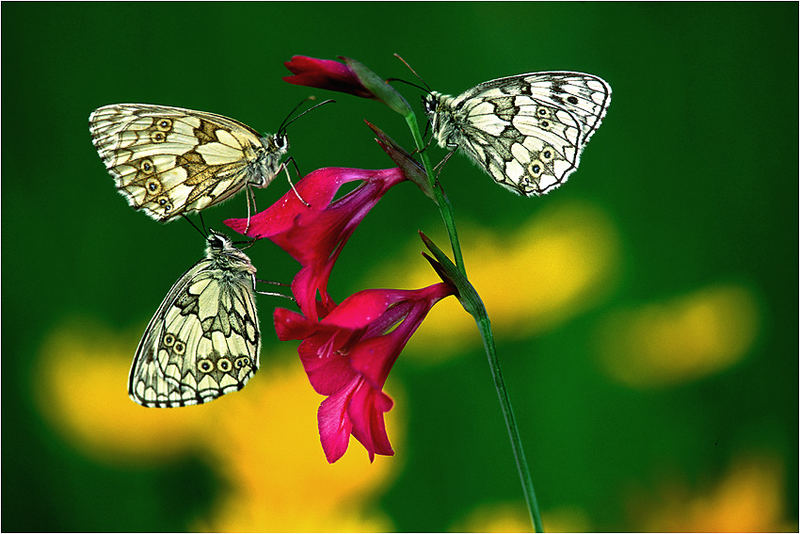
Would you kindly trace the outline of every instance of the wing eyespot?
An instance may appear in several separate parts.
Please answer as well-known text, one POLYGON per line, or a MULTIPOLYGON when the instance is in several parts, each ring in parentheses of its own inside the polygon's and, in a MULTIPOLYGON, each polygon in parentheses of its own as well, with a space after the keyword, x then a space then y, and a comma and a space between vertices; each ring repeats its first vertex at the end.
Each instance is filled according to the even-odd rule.
POLYGON ((541 176, 545 169, 544 165, 539 159, 534 159, 529 163, 528 167, 528 171, 531 177, 536 180, 541 176))
POLYGON ((159 195, 163 188, 161 183, 156 177, 151 177, 145 182, 145 186, 149 194, 154 195, 159 195))
POLYGON ((157 203, 162 207, 165 212, 170 212, 168 211, 172 210, 173 206, 169 199, 166 195, 162 195, 156 199, 157 203))
POLYGON ((151 159, 145 158, 140 161, 139 166, 140 171, 146 174, 151 174, 156 170, 151 159))
POLYGON ((172 129, 173 123, 172 119, 165 118, 161 118, 163 119, 158 120, 156 124, 157 129, 162 132, 168 132, 172 129))

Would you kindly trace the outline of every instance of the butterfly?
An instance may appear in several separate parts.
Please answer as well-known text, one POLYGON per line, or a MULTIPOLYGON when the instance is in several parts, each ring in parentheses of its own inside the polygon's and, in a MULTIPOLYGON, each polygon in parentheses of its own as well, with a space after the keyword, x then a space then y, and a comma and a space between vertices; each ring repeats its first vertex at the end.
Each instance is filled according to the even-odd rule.
POLYGON ((98 108, 89 116, 89 126, 93 142, 108 171, 114 178, 118 189, 134 208, 161 222, 168 222, 188 213, 199 211, 228 199, 244 188, 266 187, 285 166, 281 161, 289 146, 284 123, 274 135, 262 135, 243 123, 221 115, 175 107, 144 104, 114 104, 98 108))
POLYGON ((128 392, 133 401, 146 407, 174 407, 205 403, 242 388, 259 368, 261 338, 254 296, 256 269, 246 254, 235 247, 229 237, 211 230, 207 238, 206 257, 186 271, 171 288, 148 325, 139 343, 129 375, 128 392))
POLYGON ((453 150, 459 148, 486 171, 498 184, 521 195, 528 196, 542 195, 561 185, 577 169, 581 153, 591 136, 598 128, 610 103, 611 87, 598 76, 575 72, 534 72, 487 81, 455 97, 432 91, 423 97, 423 106, 431 123, 433 136, 441 147, 453 150))

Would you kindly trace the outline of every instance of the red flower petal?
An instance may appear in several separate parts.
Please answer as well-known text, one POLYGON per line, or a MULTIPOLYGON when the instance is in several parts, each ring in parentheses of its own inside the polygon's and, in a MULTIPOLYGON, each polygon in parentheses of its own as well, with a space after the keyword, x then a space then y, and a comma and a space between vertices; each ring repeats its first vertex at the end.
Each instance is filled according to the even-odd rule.
POLYGON ((332 60, 328 60, 296 55, 283 64, 295 75, 283 77, 284 81, 297 85, 320 88, 347 93, 366 98, 375 98, 372 92, 365 88, 353 70, 345 64, 332 60))
MULTIPOLYGON (((310 206, 304 205, 293 191, 289 191, 277 202, 267 209, 251 217, 247 235, 256 238, 269 238, 300 262, 303 267, 293 281, 292 290, 303 314, 314 320, 330 311, 335 305, 327 294, 327 282, 334 264, 343 247, 358 225, 388 189, 406 179, 399 168, 372 170, 344 168, 323 168, 312 172, 298 182, 295 187, 300 195, 310 206), (335 201, 334 196, 343 184, 357 180, 364 182, 360 186, 335 201)), ((243 232, 247 226, 247 219, 227 219, 224 223, 236 231, 243 232)))
POLYGON ((393 403, 390 397, 379 390, 370 388, 365 384, 361 384, 352 394, 348 408, 348 413, 353 435, 365 448, 369 452, 370 461, 374 460, 374 454, 389 455, 394 455, 385 427, 384 413, 392 409, 393 403))
POLYGON ((331 396, 320 404, 318 411, 318 427, 321 443, 328 462, 333 463, 339 459, 347 450, 352 429, 352 424, 347 413, 347 407, 352 389, 359 380, 355 379, 352 387, 342 389, 339 393, 331 396))

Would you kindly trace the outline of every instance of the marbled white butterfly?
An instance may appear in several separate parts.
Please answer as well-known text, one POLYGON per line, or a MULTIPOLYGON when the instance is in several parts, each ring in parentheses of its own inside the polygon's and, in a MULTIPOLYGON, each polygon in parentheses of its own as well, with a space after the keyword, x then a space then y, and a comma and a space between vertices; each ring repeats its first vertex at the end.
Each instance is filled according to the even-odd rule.
POLYGON ((258 369, 261 343, 259 324, 254 296, 256 270, 248 256, 234 246, 227 236, 211 231, 208 236, 206 256, 184 273, 172 287, 149 323, 138 346, 130 372, 128 390, 132 400, 146 407, 173 407, 204 403, 242 388, 258 369))
POLYGON ((581 153, 592 134, 597 130, 610 103, 611 89, 605 81, 595 75, 573 72, 539 72, 518 75, 487 81, 455 97, 432 91, 422 99, 432 127, 433 136, 441 147, 453 150, 459 148, 486 171, 497 183, 521 195, 536 196, 544 194, 564 183, 570 174, 577 169, 581 153))
POLYGON ((90 132, 95 146, 108 171, 115 179, 117 188, 134 208, 161 222, 167 222, 189 213, 199 211, 228 199, 245 187, 251 195, 251 187, 267 187, 288 162, 280 163, 289 148, 286 126, 310 110, 332 101, 328 100, 316 105, 290 120, 286 119, 274 135, 262 135, 243 123, 221 115, 175 107, 144 104, 114 104, 98 108, 89 116, 90 132))

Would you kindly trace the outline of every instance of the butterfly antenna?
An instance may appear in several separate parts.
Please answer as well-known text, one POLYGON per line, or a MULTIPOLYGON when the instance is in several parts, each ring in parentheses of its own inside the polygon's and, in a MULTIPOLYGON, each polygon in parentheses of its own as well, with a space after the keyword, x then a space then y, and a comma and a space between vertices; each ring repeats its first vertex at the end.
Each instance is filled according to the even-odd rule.
POLYGON ((427 89, 428 93, 432 92, 430 87, 425 81, 399 54, 395 53, 393 55, 397 58, 416 76, 422 83, 427 89))
MULTIPOLYGON (((204 231, 205 227, 204 223, 203 226, 203 230, 200 229, 187 215, 183 214, 180 215, 196 230, 205 238, 209 237, 208 236, 208 232, 204 231)), ((202 215, 201 217, 200 215, 201 219, 202 221, 202 215)))
POLYGON ((416 88, 422 91, 427 93, 431 93, 432 92, 428 89, 412 82, 410 82, 401 78, 387 78, 385 82, 396 81, 402 82, 408 85, 416 88))
POLYGON ((311 96, 300 102, 292 111, 287 118, 281 125, 278 130, 278 132, 285 132, 287 127, 298 119, 306 114, 311 111, 319 107, 329 103, 333 103, 336 101, 332 99, 326 100, 315 105, 307 109, 298 115, 294 117, 289 120, 290 115, 299 108, 301 104, 307 100, 315 100, 317 97, 311 96))
POLYGON ((282 122, 278 130, 278 132, 285 130, 286 125, 289 120, 294 112, 302 106, 306 101, 310 100, 314 100, 317 98, 312 95, 307 97, 302 100, 288 113, 286 117, 282 122))

